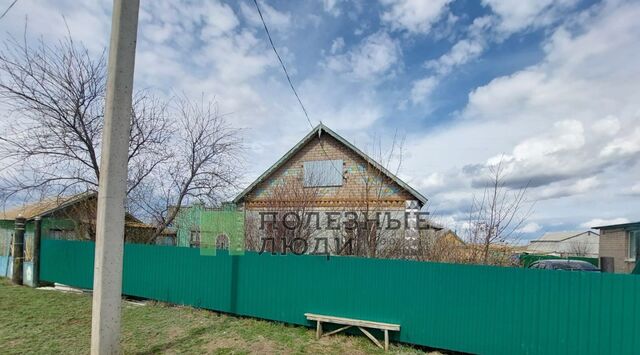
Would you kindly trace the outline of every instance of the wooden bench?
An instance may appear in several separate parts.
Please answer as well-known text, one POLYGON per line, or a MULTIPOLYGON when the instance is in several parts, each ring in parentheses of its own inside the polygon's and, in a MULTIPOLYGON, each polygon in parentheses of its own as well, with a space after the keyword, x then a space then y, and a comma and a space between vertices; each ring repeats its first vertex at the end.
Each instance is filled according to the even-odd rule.
POLYGON ((385 323, 369 321, 354 319, 330 316, 307 313, 305 313, 305 316, 308 320, 317 322, 316 327, 316 339, 318 339, 324 335, 327 336, 337 333, 352 327, 357 327, 361 331, 375 344, 382 349, 388 350, 389 344, 389 331, 400 331, 400 325, 396 324, 385 323), (368 331, 363 328, 370 328, 383 330, 384 334, 384 346, 368 331), (323 334, 322 323, 332 323, 344 326, 330 332, 323 334))

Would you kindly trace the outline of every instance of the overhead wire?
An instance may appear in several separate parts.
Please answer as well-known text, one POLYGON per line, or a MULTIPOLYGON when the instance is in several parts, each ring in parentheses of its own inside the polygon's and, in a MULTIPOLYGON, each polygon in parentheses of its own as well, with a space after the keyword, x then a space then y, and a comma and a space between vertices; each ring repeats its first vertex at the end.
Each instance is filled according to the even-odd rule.
POLYGON ((295 96, 312 130, 314 127, 309 117, 308 113, 297 92, 293 84, 290 76, 283 61, 276 48, 272 38, 269 30, 267 26, 257 0, 254 0, 254 3, 260 18, 269 41, 272 48, 284 72, 289 85, 295 96))
POLYGON ((19 0, 14 0, 0 16, 0 20, 6 16, 6 15, 17 2, 19 0))
MULTIPOLYGON (((277 50, 263 15, 257 0, 253 0, 259 16, 263 25, 264 29, 272 49, 275 54, 286 77, 287 81, 299 104, 305 116, 307 121, 312 129, 315 127, 312 123, 307 110, 302 101, 292 81, 288 71, 284 62, 277 50)), ((319 144, 326 158, 330 161, 332 161, 331 166, 342 176, 343 172, 336 167, 331 159, 325 149, 322 141, 319 134, 318 136, 319 144)))

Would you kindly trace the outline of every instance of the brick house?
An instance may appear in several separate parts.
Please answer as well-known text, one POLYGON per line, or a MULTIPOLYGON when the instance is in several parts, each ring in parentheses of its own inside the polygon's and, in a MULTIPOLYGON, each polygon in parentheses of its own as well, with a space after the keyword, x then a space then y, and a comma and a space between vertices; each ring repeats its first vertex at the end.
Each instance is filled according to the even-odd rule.
POLYGON ((640 221, 637 222, 593 227, 593 229, 600 229, 599 253, 600 257, 614 257, 614 272, 619 273, 629 273, 633 271, 636 266, 636 261, 640 256, 640 221))
POLYGON ((341 240, 356 239, 355 254, 374 256, 382 251, 383 241, 388 244, 393 237, 411 238, 410 231, 415 230, 415 224, 428 225, 423 212, 417 213, 428 202, 425 197, 381 165, 326 126, 321 124, 316 127, 280 159, 237 196, 234 201, 244 212, 247 243, 248 249, 259 249, 258 240, 265 238, 286 239, 301 238, 309 242, 313 238, 327 238, 332 253, 338 253, 341 240), (282 219, 287 214, 292 217, 283 229, 282 219), (403 222, 401 229, 394 229, 395 223, 390 220, 403 222), (375 219, 381 223, 364 223, 375 219))

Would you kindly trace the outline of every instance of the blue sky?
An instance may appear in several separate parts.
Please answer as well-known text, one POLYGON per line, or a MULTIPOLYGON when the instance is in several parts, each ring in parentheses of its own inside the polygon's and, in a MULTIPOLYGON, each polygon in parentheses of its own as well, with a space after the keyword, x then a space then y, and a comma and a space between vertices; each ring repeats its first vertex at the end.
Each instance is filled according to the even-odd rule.
MULTIPOLYGON (((549 230, 583 229, 596 224, 640 220, 640 65, 640 3, 636 1, 525 0, 486 0, 274 1, 260 1, 275 41, 314 124, 321 121, 366 151, 379 140, 388 145, 396 131, 405 138, 401 177, 428 197, 433 217, 454 228, 462 228, 471 196, 479 191, 489 165, 502 158, 513 187, 531 180, 530 200, 535 202, 535 210, 522 232, 526 240, 549 230)), ((248 147, 246 184, 274 162, 310 129, 267 42, 252 1, 142 1, 135 85, 169 96, 176 93, 215 98, 234 126, 244 128, 248 147)), ((99 53, 108 42, 111 5, 108 1, 24 1, 19 1, 0 25, 3 35, 21 35, 27 18, 29 37, 54 41, 66 35, 64 18, 73 37, 84 42, 93 53, 99 53)))

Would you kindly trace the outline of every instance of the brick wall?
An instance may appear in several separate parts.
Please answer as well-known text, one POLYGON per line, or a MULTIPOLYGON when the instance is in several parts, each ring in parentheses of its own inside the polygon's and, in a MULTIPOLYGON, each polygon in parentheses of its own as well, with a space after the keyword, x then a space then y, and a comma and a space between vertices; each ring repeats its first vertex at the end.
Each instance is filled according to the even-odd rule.
POLYGON ((628 261, 628 233, 623 229, 614 229, 610 230, 600 230, 600 234, 599 253, 601 257, 614 257, 614 267, 616 273, 630 273, 635 266, 635 262, 628 261))
POLYGON ((329 135, 323 134, 320 139, 313 139, 292 157, 287 162, 253 190, 245 199, 249 205, 253 202, 265 202, 278 198, 273 195, 274 187, 279 184, 294 184, 301 188, 303 184, 303 163, 307 161, 328 160, 343 160, 342 170, 344 177, 342 186, 334 187, 320 187, 317 196, 317 200, 340 202, 344 205, 364 200, 368 192, 370 200, 379 198, 391 202, 397 202, 396 207, 404 208, 404 200, 416 200, 413 196, 390 179, 368 165, 364 159, 347 147, 329 135), (322 146, 319 144, 322 139, 322 146))

